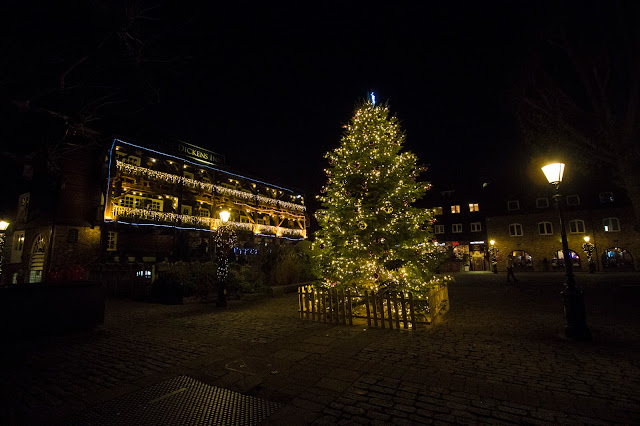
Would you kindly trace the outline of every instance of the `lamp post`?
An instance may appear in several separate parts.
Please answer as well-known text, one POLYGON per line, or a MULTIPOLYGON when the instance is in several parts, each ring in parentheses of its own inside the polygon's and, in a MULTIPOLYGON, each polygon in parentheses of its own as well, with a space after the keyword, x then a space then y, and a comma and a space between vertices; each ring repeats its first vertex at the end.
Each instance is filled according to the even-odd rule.
POLYGON ((223 210, 219 214, 221 222, 214 237, 216 246, 217 266, 218 290, 218 295, 216 305, 217 307, 227 307, 226 291, 228 272, 228 268, 229 254, 233 249, 236 239, 236 235, 234 231, 227 223, 230 216, 230 211, 223 210))
POLYGON ((1 283, 2 275, 3 260, 4 261, 3 255, 5 240, 5 232, 9 225, 9 224, 10 223, 3 220, 1 221, 0 222, 0 281, 1 283))
POLYGON ((498 250, 495 246, 495 240, 490 240, 490 250, 492 266, 492 270, 494 274, 498 274, 497 265, 497 254, 498 250))
POLYGON ((560 225, 566 280, 564 290, 561 292, 567 324, 565 331, 565 335, 569 338, 580 340, 590 340, 591 336, 590 331, 586 323, 585 316, 584 296, 582 290, 576 287, 575 281, 572 269, 572 262, 568 245, 561 202, 562 197, 558 190, 563 178, 565 163, 554 163, 541 167, 549 183, 554 186, 555 192, 554 197, 558 210, 560 225))
POLYGON ((585 235, 584 239, 585 243, 582 246, 583 251, 587 253, 589 269, 589 273, 594 273, 595 271, 595 264, 593 260, 592 255, 595 249, 595 245, 594 244, 590 242, 590 237, 585 235))

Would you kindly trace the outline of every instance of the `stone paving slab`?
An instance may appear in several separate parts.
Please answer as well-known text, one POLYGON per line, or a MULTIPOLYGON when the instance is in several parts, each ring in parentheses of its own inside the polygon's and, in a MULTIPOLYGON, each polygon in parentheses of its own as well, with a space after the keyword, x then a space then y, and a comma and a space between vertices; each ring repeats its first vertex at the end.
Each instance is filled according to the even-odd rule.
POLYGON ((560 296, 562 274, 520 274, 518 284, 507 286, 502 275, 471 273, 457 275, 449 290, 451 310, 439 324, 414 332, 326 324, 298 319, 296 294, 255 301, 234 301, 224 310, 207 303, 170 306, 120 300, 108 300, 105 325, 94 332, 13 342, 0 353, 0 416, 4 423, 39 424, 89 410, 180 376, 189 376, 205 384, 284 405, 262 422, 266 424, 640 424, 640 415, 640 284, 640 275, 578 274, 577 283, 584 285, 587 320, 593 335, 593 342, 574 342, 563 338, 564 321, 560 296))

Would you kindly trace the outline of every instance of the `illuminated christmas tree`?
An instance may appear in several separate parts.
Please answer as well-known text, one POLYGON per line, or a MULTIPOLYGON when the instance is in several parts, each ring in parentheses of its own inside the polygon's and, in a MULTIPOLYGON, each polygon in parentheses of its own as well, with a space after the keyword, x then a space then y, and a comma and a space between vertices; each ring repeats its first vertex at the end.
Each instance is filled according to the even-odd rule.
POLYGON ((414 202, 424 196, 430 185, 417 179, 426 168, 417 166, 417 156, 403 149, 405 136, 396 117, 391 115, 387 106, 376 104, 373 96, 359 107, 348 125, 338 148, 326 154, 330 166, 325 171, 328 179, 319 198, 323 207, 315 214, 321 229, 317 232, 313 251, 322 270, 325 285, 356 290, 411 291, 420 295, 443 280, 431 273, 438 265, 439 257, 432 239, 432 211, 412 206, 414 202))

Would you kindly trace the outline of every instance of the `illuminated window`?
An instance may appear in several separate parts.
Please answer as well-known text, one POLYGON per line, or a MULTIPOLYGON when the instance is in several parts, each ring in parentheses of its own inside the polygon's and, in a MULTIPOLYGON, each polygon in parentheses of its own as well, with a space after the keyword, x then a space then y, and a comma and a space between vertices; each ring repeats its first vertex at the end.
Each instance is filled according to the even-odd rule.
POLYGON ((453 214, 460 213, 460 205, 452 205, 451 208, 451 213, 453 214))
POLYGON ((116 251, 117 249, 117 236, 118 236, 117 232, 109 231, 107 237, 107 248, 106 246, 107 251, 116 251))
POLYGON ((542 235, 552 235, 553 233, 552 223, 550 222, 542 222, 538 223, 539 234, 542 235))
POLYGON ((523 234, 522 225, 518 223, 514 223, 509 225, 509 232, 510 236, 514 237, 515 236, 523 236, 523 234))
POLYGON ((614 202, 614 194, 611 192, 603 192, 599 194, 599 197, 600 203, 610 203, 614 202))
POLYGON ((580 199, 578 195, 570 195, 566 197, 566 201, 567 205, 580 205, 580 199))
POLYGON ((608 218, 603 219, 604 231, 607 232, 616 232, 620 231, 620 227, 618 218, 612 217, 608 218))
POLYGON ((474 222, 470 224, 470 228, 471 232, 481 232, 482 228, 481 226, 481 222, 474 222))
POLYGON ((479 210, 479 205, 476 203, 470 203, 469 206, 469 211, 472 212, 478 212, 479 210))
POLYGON ((22 260, 22 256, 24 247, 25 235, 25 231, 16 231, 13 236, 13 240, 11 256, 11 263, 20 263, 22 260))
POLYGON ((462 224, 452 224, 452 232, 455 233, 462 233, 462 224))
POLYGON ((580 220, 573 220, 569 222, 569 227, 571 235, 572 234, 585 233, 585 228, 584 221, 580 220))
POLYGON ((130 155, 128 156, 126 156, 121 160, 125 163, 137 166, 140 166, 141 162, 141 158, 136 156, 130 155))
POLYGON ((435 225, 434 230, 435 233, 438 234, 443 234, 444 232, 444 225, 435 225))
POLYGON ((441 207, 435 207, 434 210, 434 214, 437 215, 442 215, 443 213, 443 208, 441 207))
POLYGON ((512 200, 514 201, 509 201, 507 202, 507 206, 508 210, 518 210, 520 209, 519 202, 518 200, 512 200))
POLYGON ((203 217, 211 217, 210 211, 208 209, 204 208, 200 208, 198 211, 198 216, 203 217))
POLYGON ((536 207, 539 208, 547 208, 549 207, 549 203, 548 198, 537 198, 536 201, 536 207))
POLYGON ((130 196, 125 196, 124 198, 120 200, 120 205, 125 207, 132 208, 134 207, 136 200, 134 197, 130 196))

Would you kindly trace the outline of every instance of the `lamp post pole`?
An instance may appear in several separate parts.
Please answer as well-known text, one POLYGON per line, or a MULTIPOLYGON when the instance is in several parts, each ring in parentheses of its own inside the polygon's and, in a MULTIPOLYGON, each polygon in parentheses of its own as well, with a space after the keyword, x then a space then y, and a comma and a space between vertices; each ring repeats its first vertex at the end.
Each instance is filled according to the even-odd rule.
POLYGON ((226 291, 228 275, 228 267, 229 255, 233 248, 236 236, 234 230, 227 224, 230 214, 227 210, 220 211, 221 222, 218 228, 215 236, 217 263, 218 293, 216 302, 216 306, 221 307, 227 307, 226 291))
POLYGON ((561 200, 562 197, 559 191, 559 187, 562 180, 564 169, 564 163, 554 163, 546 166, 542 168, 548 180, 555 188, 555 193, 553 197, 555 200, 559 216, 565 271, 566 278, 564 291, 561 292, 567 324, 565 330, 565 335, 569 338, 580 340, 591 340, 591 334, 586 322, 585 315, 584 296, 582 290, 576 287, 575 279, 572 270, 572 261, 570 255, 564 223, 564 219, 561 200))

